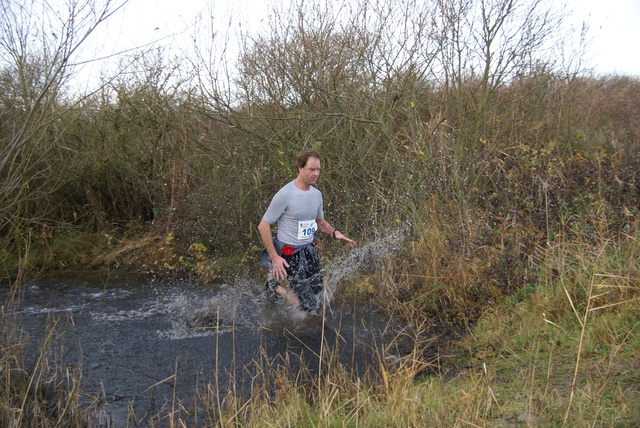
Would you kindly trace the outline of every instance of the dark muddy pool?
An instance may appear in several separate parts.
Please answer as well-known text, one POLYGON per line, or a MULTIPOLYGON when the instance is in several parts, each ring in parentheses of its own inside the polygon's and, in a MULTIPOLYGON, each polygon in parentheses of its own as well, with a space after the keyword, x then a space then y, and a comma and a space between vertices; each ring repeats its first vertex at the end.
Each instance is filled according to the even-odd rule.
MULTIPOLYGON (((35 358, 46 336, 53 338, 49 359, 59 366, 81 370, 81 387, 98 416, 100 426, 144 426, 144 420, 160 413, 162 409, 178 402, 185 406, 209 385, 223 395, 231 384, 234 390, 248 396, 258 371, 285 365, 295 369, 302 365, 310 376, 314 376, 321 365, 320 355, 330 349, 352 376, 366 377, 377 371, 381 358, 400 359, 410 350, 412 343, 398 346, 398 335, 412 336, 411 326, 392 325, 381 313, 360 307, 333 304, 325 305, 324 316, 309 322, 302 322, 300 315, 281 300, 274 301, 265 295, 262 282, 252 278, 216 288, 199 286, 189 282, 167 282, 126 274, 77 274, 32 281, 23 287, 17 308, 4 307, 4 317, 14 317, 28 339, 29 358, 35 358), (137 424, 132 425, 127 419, 133 412, 137 424)), ((1 286, 2 300, 6 298, 8 286, 1 286)))

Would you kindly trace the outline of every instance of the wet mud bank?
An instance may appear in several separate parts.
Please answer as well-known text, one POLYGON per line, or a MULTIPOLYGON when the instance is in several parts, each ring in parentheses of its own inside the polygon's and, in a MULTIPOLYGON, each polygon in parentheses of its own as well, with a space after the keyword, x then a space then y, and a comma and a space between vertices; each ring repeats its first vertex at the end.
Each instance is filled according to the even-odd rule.
MULTIPOLYGON (((413 326, 393 324, 380 313, 363 307, 329 304, 322 316, 306 322, 283 301, 265 295, 262 283, 249 279, 214 289, 202 287, 188 281, 168 282, 127 274, 105 276, 92 273, 48 277, 25 285, 17 305, 5 309, 5 316, 12 316, 28 338, 28 356, 35 359, 46 337, 53 337, 50 354, 51 364, 81 370, 81 385, 88 405, 96 409, 101 426, 126 426, 130 412, 140 424, 176 402, 188 407, 193 398, 211 386, 222 396, 228 391, 247 397, 258 382, 269 383, 271 374, 283 367, 312 379, 326 369, 327 355, 334 363, 338 361, 351 376, 375 381, 382 365, 392 367, 403 365, 403 358, 416 357, 416 349, 425 360, 435 362, 443 342, 433 325, 433 337, 419 337, 413 326)), ((1 286, 2 300, 6 300, 7 286, 1 286)))

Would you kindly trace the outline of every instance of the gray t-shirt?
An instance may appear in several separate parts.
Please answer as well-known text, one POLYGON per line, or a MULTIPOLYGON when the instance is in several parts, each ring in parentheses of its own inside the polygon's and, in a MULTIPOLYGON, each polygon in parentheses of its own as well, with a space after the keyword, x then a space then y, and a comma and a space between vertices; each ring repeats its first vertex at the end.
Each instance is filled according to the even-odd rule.
POLYGON ((279 190, 274 196, 262 219, 271 224, 277 223, 277 238, 283 243, 294 246, 304 245, 312 242, 317 228, 316 220, 323 219, 323 200, 321 192, 312 186, 308 192, 300 189, 292 181, 279 190))

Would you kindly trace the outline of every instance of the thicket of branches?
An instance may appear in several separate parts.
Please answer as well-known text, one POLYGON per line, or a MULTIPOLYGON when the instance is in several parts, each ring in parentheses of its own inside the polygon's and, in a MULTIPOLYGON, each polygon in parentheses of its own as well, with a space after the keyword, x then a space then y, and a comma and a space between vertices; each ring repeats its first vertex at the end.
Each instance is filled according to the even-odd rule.
MULTIPOLYGON (((357 1, 339 6, 324 2, 303 2, 272 10, 264 32, 243 35, 234 61, 222 63, 211 44, 200 43, 191 57, 171 58, 161 48, 141 53, 126 72, 104 82, 94 94, 78 96, 64 90, 73 70, 71 63, 78 46, 119 7, 109 2, 99 11, 92 0, 72 1, 66 15, 54 14, 58 22, 35 21, 36 11, 19 5, 49 7, 47 2, 3 1, 6 12, 1 21, 0 101, 3 105, 0 129, 0 252, 6 266, 32 266, 61 246, 70 263, 109 259, 98 256, 116 242, 129 243, 145 235, 148 254, 157 256, 160 247, 168 264, 167 243, 185 248, 201 243, 209 259, 255 257, 260 248, 255 226, 274 192, 294 175, 290 163, 301 147, 316 147, 324 157, 321 182, 328 218, 362 243, 389 227, 410 226, 409 249, 420 279, 408 281, 405 291, 409 297, 419 295, 445 272, 473 269, 461 282, 487 299, 525 284, 532 248, 570 230, 573 224, 619 232, 636 216, 640 189, 637 178, 640 125, 640 80, 630 76, 592 76, 577 67, 577 51, 563 42, 571 38, 558 32, 568 15, 541 1, 505 0, 357 1), (39 261, 26 257, 38 249, 39 261)), ((435 300, 444 305, 450 295, 435 300)))

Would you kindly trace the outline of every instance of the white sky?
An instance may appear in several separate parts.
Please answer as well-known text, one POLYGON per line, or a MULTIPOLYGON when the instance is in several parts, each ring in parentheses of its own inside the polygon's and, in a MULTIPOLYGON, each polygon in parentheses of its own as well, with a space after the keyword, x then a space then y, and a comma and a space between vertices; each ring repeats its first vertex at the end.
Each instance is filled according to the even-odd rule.
MULTIPOLYGON (((244 31, 258 24, 268 11, 267 0, 130 0, 125 8, 112 18, 97 36, 105 54, 111 51, 109 46, 129 47, 140 46, 163 38, 172 46, 178 46, 180 40, 186 40, 196 27, 197 15, 201 16, 200 25, 211 23, 210 16, 214 17, 217 30, 221 32, 229 31, 228 25, 230 13, 234 15, 235 19, 232 31, 238 30, 238 17, 243 20, 241 24, 244 31)), ((578 24, 584 20, 589 24, 589 33, 590 43, 585 65, 597 73, 616 73, 640 76, 640 52, 636 46, 640 41, 640 0, 566 0, 569 10, 574 10, 574 18, 578 24)))
POLYGON ((595 71, 602 73, 616 73, 634 75, 640 77, 640 50, 637 46, 640 42, 640 0, 568 0, 569 8, 575 8, 576 19, 581 19, 589 23, 589 34, 591 38, 591 45, 587 59, 593 64, 595 71))

